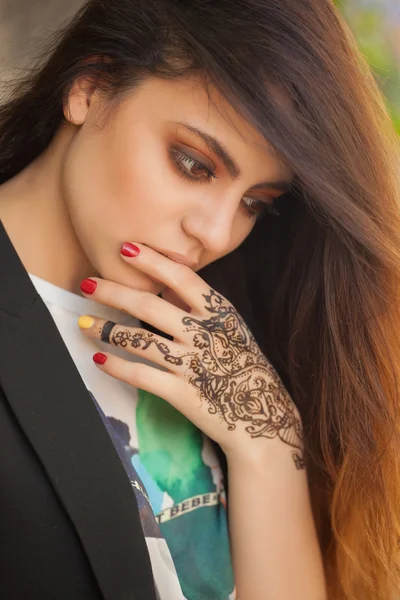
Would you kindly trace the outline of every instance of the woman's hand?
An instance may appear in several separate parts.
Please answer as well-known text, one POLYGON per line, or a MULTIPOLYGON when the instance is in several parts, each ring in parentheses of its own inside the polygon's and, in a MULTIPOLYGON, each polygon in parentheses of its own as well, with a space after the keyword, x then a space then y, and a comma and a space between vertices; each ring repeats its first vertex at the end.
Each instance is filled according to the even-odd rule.
POLYGON ((154 366, 124 359, 111 354, 101 355, 99 368, 112 376, 165 399, 220 445, 227 456, 229 487, 229 528, 234 574, 238 598, 245 599, 273 598, 277 600, 292 598, 312 600, 326 600, 324 573, 310 502, 307 477, 302 454, 302 432, 299 414, 275 370, 261 352, 247 326, 230 302, 210 287, 188 267, 173 261, 141 244, 138 255, 124 260, 165 286, 164 298, 101 279, 92 280, 91 297, 104 304, 120 309, 170 335, 172 341, 145 329, 129 327, 94 317, 82 317, 80 322, 85 334, 123 348, 129 353, 148 359, 154 366), (293 463, 299 471, 294 475, 293 463))
POLYGON ((180 306, 188 305, 187 311, 151 293, 136 290, 110 281, 93 278, 95 290, 89 295, 98 302, 124 311, 173 337, 172 341, 141 328, 128 327, 95 317, 80 319, 80 324, 85 334, 123 348, 129 353, 144 357, 162 369, 136 362, 128 361, 110 354, 103 355, 99 368, 112 376, 163 398, 183 414, 208 436, 217 442, 228 455, 250 453, 252 444, 257 444, 257 453, 268 454, 271 445, 285 447, 291 452, 296 469, 304 468, 301 420, 297 410, 275 370, 262 353, 246 324, 230 302, 206 284, 200 277, 187 266, 177 263, 144 245, 138 245, 139 253, 134 257, 121 257, 125 261, 163 284, 183 301, 180 306))

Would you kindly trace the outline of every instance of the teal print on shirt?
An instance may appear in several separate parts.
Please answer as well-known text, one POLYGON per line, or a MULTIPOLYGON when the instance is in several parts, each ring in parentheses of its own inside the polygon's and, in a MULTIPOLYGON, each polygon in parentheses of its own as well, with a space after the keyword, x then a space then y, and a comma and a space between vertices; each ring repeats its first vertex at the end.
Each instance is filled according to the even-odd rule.
POLYGON ((144 482, 154 511, 159 521, 159 525, 166 540, 176 568, 184 596, 189 600, 228 600, 233 597, 234 583, 230 552, 224 492, 222 488, 222 475, 207 450, 206 438, 190 421, 165 401, 139 389, 136 413, 136 422, 139 450, 139 456, 134 456, 134 464, 144 482), (168 494, 174 503, 172 508, 161 511, 161 494, 168 494), (150 478, 154 485, 149 485, 150 478))

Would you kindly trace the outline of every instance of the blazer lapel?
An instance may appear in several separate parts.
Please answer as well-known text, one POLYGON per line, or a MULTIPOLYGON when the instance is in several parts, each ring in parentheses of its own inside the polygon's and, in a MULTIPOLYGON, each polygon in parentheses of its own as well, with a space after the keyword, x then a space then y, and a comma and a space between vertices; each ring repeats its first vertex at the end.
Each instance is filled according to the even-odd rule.
POLYGON ((117 453, 92 400, 45 305, 37 294, 0 221, 0 380, 0 384, 16 417, 42 463, 79 536, 105 600, 155 600, 156 596, 148 551, 141 525, 135 496, 117 453))

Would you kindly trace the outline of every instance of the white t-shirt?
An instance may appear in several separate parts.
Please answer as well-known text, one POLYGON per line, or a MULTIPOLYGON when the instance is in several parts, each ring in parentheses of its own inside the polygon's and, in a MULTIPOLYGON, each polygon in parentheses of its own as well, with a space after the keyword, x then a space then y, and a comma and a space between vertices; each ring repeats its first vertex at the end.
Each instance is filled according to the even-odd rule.
POLYGON ((30 274, 32 281, 54 320, 75 364, 99 411, 121 459, 135 492, 142 525, 151 561, 157 592, 160 600, 233 600, 235 596, 227 527, 225 494, 222 472, 210 441, 189 421, 164 400, 113 378, 100 370, 93 364, 92 355, 99 351, 111 352, 127 360, 137 361, 138 358, 121 349, 84 336, 76 323, 80 315, 93 315, 125 325, 140 326, 139 322, 129 315, 67 291, 30 274))

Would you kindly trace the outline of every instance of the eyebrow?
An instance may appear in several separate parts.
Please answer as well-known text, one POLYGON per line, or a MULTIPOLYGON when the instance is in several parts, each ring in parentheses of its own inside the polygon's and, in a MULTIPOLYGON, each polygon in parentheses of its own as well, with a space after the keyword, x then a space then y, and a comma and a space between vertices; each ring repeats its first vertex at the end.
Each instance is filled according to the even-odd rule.
MULTIPOLYGON (((178 124, 185 128, 201 139, 212 152, 219 158, 226 168, 233 180, 234 180, 240 177, 241 172, 239 167, 222 143, 214 137, 195 127, 187 123, 179 121, 178 124)), ((265 188, 286 191, 290 190, 290 182, 286 180, 281 180, 277 181, 265 181, 252 186, 252 189, 263 189, 265 188)), ((272 147, 270 150, 271 157, 277 155, 272 147)))

